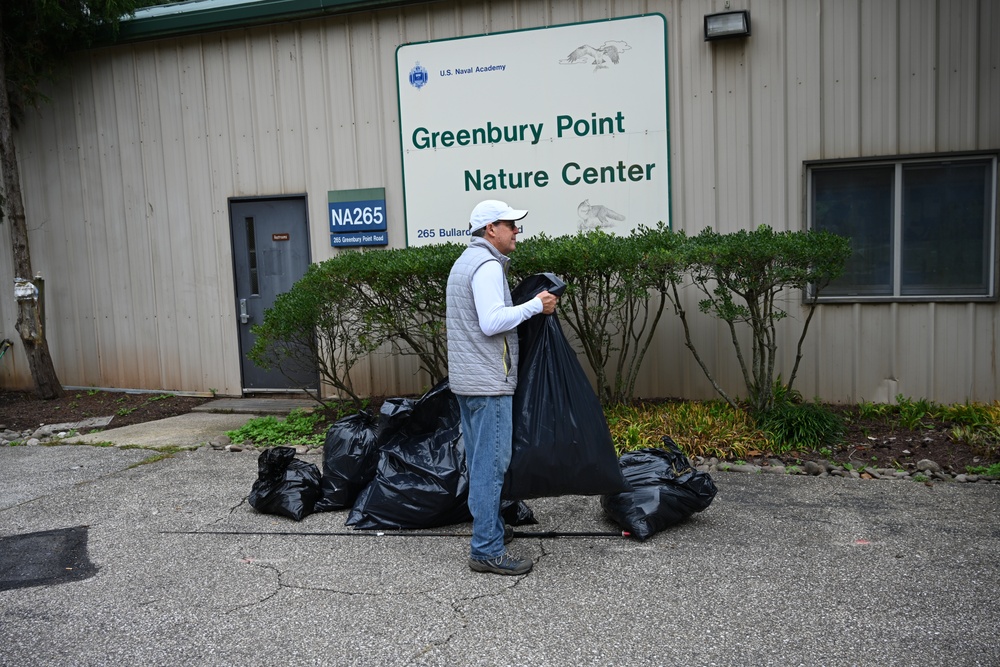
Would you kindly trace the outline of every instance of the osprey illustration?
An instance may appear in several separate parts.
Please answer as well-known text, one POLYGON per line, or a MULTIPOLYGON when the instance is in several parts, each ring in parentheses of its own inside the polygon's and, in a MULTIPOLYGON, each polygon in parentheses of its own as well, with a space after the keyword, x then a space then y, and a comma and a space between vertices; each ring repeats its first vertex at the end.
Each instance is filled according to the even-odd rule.
POLYGON ((622 221, 626 219, 624 216, 603 205, 591 205, 588 198, 578 205, 577 212, 579 219, 579 231, 586 231, 614 226, 613 221, 622 221))
POLYGON ((566 59, 560 60, 560 64, 593 64, 595 67, 594 71, 607 68, 606 60, 610 60, 614 64, 620 63, 620 53, 632 49, 625 41, 607 41, 601 46, 596 48, 586 44, 580 46, 571 52, 566 59))

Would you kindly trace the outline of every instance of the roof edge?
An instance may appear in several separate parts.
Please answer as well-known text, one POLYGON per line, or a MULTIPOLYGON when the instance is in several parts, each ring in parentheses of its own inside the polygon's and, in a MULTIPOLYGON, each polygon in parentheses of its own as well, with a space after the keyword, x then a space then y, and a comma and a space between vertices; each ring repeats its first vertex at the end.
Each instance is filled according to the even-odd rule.
POLYGON ((137 10, 134 15, 122 19, 116 37, 106 40, 110 43, 134 42, 223 30, 331 15, 351 13, 426 3, 432 0, 259 0, 255 2, 235 1, 226 4, 204 0, 191 0, 175 4, 155 6, 137 10))

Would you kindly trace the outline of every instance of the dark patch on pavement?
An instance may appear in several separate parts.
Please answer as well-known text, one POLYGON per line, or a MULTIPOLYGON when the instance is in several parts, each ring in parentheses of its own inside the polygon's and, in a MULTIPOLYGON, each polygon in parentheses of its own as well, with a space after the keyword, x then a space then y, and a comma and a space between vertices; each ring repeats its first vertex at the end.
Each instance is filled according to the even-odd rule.
POLYGON ((79 526, 10 536, 0 537, 0 591, 64 583, 86 579, 95 575, 99 569, 90 562, 87 552, 88 526, 79 526))

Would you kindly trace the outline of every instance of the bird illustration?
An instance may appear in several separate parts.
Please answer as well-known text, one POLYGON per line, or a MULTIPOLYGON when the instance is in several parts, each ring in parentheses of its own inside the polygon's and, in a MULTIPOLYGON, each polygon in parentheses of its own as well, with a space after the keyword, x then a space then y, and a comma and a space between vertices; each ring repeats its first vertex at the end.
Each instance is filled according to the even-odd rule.
POLYGON ((578 205, 577 212, 580 221, 579 226, 579 231, 585 231, 602 228, 612 227, 615 225, 612 221, 624 221, 626 217, 602 205, 591 205, 588 198, 578 205))
POLYGON ((601 47, 595 47, 585 44, 580 46, 573 50, 566 59, 560 60, 560 64, 594 64, 594 71, 607 68, 606 60, 617 65, 620 61, 620 54, 632 48, 624 41, 606 41, 601 47))

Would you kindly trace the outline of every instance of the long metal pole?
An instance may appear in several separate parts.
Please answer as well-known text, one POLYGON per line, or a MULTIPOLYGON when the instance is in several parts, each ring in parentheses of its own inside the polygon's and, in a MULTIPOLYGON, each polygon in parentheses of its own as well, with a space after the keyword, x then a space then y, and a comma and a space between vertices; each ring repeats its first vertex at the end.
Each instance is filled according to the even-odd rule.
MULTIPOLYGON (((311 537, 431 537, 470 538, 472 533, 423 531, 417 532, 391 531, 376 531, 358 530, 356 531, 322 532, 245 531, 158 531, 163 534, 198 535, 264 536, 311 537)), ((631 536, 628 531, 615 532, 585 531, 581 532, 567 531, 514 531, 513 536, 519 538, 536 538, 541 539, 564 538, 622 538, 631 536)))

